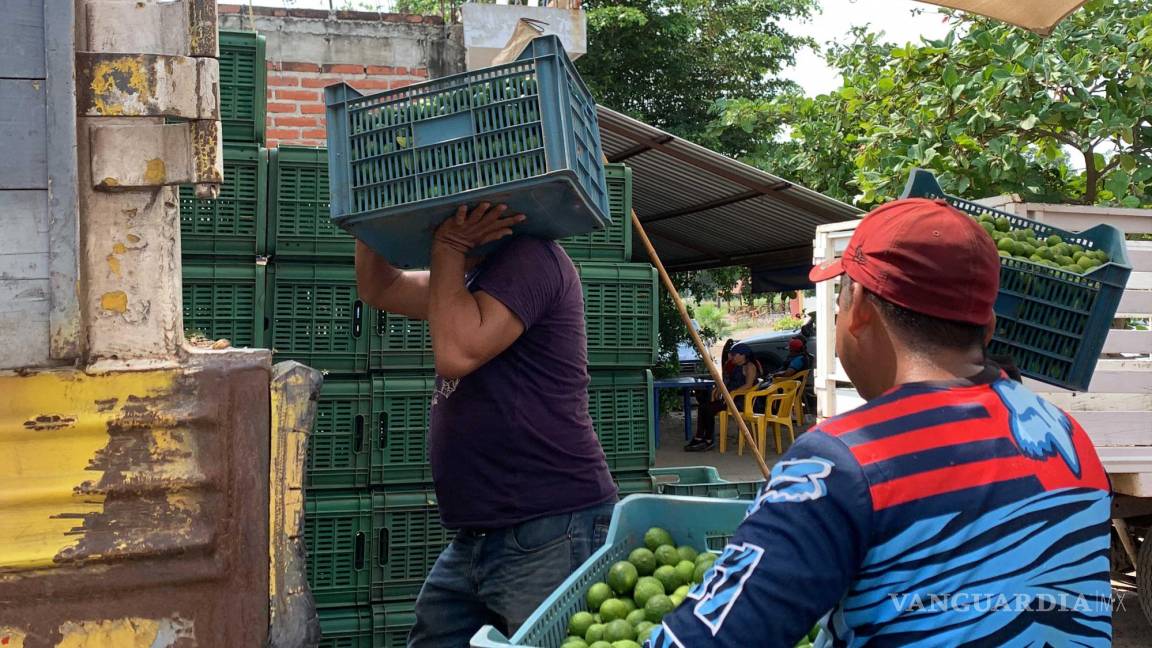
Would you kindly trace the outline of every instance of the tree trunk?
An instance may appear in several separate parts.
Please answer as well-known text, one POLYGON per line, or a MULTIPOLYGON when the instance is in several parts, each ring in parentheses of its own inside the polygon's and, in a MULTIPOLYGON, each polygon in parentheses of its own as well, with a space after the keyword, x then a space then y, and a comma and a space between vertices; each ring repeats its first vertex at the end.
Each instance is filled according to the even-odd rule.
POLYGON ((1085 162, 1085 176, 1086 184, 1085 193, 1083 199, 1085 204, 1090 205, 1095 205, 1097 198, 1099 177, 1095 162, 1093 149, 1085 151, 1081 151, 1085 162))

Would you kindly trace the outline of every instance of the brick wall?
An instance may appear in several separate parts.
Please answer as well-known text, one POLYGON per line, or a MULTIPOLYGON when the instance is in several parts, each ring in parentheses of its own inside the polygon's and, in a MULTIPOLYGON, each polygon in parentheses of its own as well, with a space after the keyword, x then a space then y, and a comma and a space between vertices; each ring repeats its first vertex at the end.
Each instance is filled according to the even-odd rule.
POLYGON ((427 68, 415 68, 346 64, 319 64, 286 61, 278 62, 269 61, 266 133, 267 146, 292 145, 325 146, 325 107, 323 99, 323 87, 344 81, 364 94, 403 87, 417 81, 425 80, 429 77, 427 68))
POLYGON ((364 12, 274 8, 219 4, 220 29, 258 32, 265 36, 268 65, 268 87, 266 128, 267 146, 294 145, 325 146, 325 107, 323 101, 323 87, 345 81, 362 93, 369 94, 463 71, 464 53, 462 32, 459 25, 445 25, 440 17, 364 12))

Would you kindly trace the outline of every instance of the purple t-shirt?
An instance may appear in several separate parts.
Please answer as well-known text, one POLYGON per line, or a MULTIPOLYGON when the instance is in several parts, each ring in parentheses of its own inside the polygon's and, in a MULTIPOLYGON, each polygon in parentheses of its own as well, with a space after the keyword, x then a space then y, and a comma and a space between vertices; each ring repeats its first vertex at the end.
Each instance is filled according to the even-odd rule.
POLYGON ((583 296, 578 274, 571 260, 556 242, 517 236, 482 263, 468 285, 471 292, 483 291, 500 301, 518 317, 526 330, 509 348, 472 373, 459 380, 437 379, 437 390, 432 402, 429 438, 430 458, 442 521, 449 528, 494 529, 542 516, 581 509, 613 499, 617 494, 588 411, 588 374, 583 296))

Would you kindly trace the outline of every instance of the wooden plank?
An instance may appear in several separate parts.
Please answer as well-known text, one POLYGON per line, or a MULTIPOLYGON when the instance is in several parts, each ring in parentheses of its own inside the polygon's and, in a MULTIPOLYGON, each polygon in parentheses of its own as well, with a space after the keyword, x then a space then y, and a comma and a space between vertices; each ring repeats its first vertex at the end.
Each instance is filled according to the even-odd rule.
POLYGON ((1127 241, 1127 252, 1129 259, 1134 271, 1140 271, 1145 272, 1152 271, 1152 242, 1142 241, 1127 241))
POLYGON ((0 354, 0 369, 11 369, 44 365, 48 362, 49 346, 49 322, 50 296, 48 279, 0 279, 0 340, 4 340, 3 350, 0 354))
POLYGON ((26 190, 21 191, 0 191, 0 232, 5 233, 0 239, 0 277, 24 279, 48 279, 48 234, 49 224, 47 190, 26 190))
POLYGON ((1071 413, 1075 416, 1080 412, 1095 411, 1148 411, 1152 414, 1152 394, 1125 394, 1062 392, 1058 393, 1037 391, 1040 395, 1053 404, 1071 413))
POLYGON ((1152 331, 1143 331, 1119 329, 1114 329, 1109 332, 1103 350, 1104 354, 1132 353, 1143 354, 1152 354, 1152 331))
MULTIPOLYGON (((1132 394, 1152 393, 1152 362, 1136 360, 1100 360, 1087 391, 1093 393, 1109 393, 1132 394)), ((1035 392, 1072 393, 1068 390, 1064 390, 1026 377, 1024 384, 1035 392)))
POLYGON ((1121 318, 1140 318, 1152 316, 1152 291, 1125 291, 1120 301, 1117 311, 1116 317, 1121 318))
POLYGON ((0 189, 47 189, 46 142, 45 83, 41 80, 20 80, 0 79, 0 119, 5 120, 0 132, 0 189))
POLYGON ((0 22, 0 78, 21 79, 43 79, 45 74, 44 9, 45 0, 6 0, 3 4, 3 18, 0 22))
POLYGON ((1141 272, 1133 271, 1130 276, 1125 286, 1125 291, 1145 291, 1152 290, 1152 272, 1141 272))
POLYGON ((1152 210, 1108 207, 1092 207, 1069 205, 1054 205, 1026 204, 1017 206, 1014 212, 1059 228, 1077 232, 1086 230, 1103 223, 1111 225, 1125 233, 1152 233, 1152 210))
POLYGON ((1074 414, 1074 418, 1080 423, 1096 446, 1108 447, 1119 446, 1152 446, 1152 412, 1142 411, 1113 411, 1111 412, 1082 412, 1074 414))

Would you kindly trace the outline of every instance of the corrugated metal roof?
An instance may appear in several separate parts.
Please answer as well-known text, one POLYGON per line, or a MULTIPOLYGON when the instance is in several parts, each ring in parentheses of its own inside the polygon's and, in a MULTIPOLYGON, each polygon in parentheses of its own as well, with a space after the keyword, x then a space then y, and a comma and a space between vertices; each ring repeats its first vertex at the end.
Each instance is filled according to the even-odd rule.
MULTIPOLYGON (((675 136, 599 105, 598 114, 603 150, 610 162, 624 162, 633 168, 633 207, 668 270, 687 270, 745 264, 757 272, 812 262, 811 247, 817 225, 859 218, 862 213, 858 209, 675 136)), ((647 258, 639 241, 635 240, 635 259, 647 258)))

